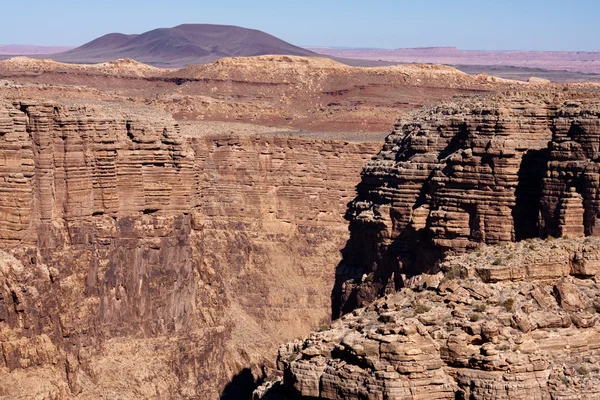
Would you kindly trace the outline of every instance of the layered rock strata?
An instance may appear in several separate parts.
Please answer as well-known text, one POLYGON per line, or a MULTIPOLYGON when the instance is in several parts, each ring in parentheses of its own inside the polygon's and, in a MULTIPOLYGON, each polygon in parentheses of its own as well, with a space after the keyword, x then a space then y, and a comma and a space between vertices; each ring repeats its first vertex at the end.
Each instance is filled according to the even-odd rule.
POLYGON ((421 275, 407 282, 407 287, 376 301, 365 308, 357 309, 334 322, 329 330, 311 334, 307 339, 280 346, 278 363, 284 374, 284 380, 257 391, 254 398, 278 398, 367 399, 472 399, 551 398, 555 399, 600 398, 600 341, 598 315, 600 300, 597 279, 566 277, 544 280, 529 280, 486 283, 477 277, 459 279, 455 269, 471 270, 469 266, 488 262, 493 253, 509 250, 527 258, 531 245, 550 254, 574 251, 597 252, 600 241, 596 238, 587 242, 572 240, 565 243, 534 241, 515 246, 482 248, 482 254, 453 258, 454 269, 435 275, 421 275))
POLYGON ((401 119, 381 150, 364 168, 356 199, 348 207, 351 237, 344 251, 333 294, 334 311, 343 314, 330 328, 280 347, 278 365, 283 378, 257 389, 255 399, 419 399, 600 398, 599 329, 598 316, 600 301, 597 279, 600 255, 597 227, 599 170, 596 141, 600 131, 600 102, 594 93, 561 94, 509 93, 485 99, 468 99, 431 108, 401 119))
POLYGON ((367 304, 385 293, 402 288, 406 277, 434 270, 439 259, 452 252, 463 252, 483 244, 493 244, 547 236, 595 234, 597 217, 600 212, 598 191, 599 171, 597 141, 600 131, 600 102, 594 92, 565 94, 513 93, 446 103, 402 117, 378 154, 364 168, 356 199, 350 205, 347 216, 350 221, 351 238, 340 266, 334 294, 334 313, 338 315, 367 304))
POLYGON ((244 367, 254 367, 249 379, 255 379, 279 342, 290 340, 329 320, 329 293, 334 280, 334 268, 347 235, 343 213, 352 195, 360 168, 375 150, 375 145, 288 138, 245 136, 184 138, 172 120, 146 115, 127 115, 117 109, 92 110, 49 103, 5 101, 0 108, 0 240, 2 247, 0 269, 0 395, 9 398, 101 398, 218 398, 227 382, 244 367))

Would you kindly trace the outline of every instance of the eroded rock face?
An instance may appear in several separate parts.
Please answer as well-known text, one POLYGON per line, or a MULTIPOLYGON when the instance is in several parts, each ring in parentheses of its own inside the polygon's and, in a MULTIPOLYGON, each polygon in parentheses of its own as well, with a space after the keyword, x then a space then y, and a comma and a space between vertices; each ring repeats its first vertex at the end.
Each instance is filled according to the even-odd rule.
POLYGON ((271 366, 267 360, 279 342, 290 340, 329 320, 329 293, 334 281, 334 268, 347 235, 343 215, 347 201, 351 200, 360 168, 375 150, 375 145, 287 138, 246 136, 183 138, 174 122, 150 116, 130 116, 115 110, 91 110, 48 103, 6 102, 0 108, 0 241, 4 251, 0 258, 0 395, 15 398, 98 398, 103 396, 125 398, 218 398, 227 382, 244 367, 253 367, 250 380, 261 376, 260 365, 271 366))
POLYGON ((596 222, 600 207, 598 191, 599 172, 597 140, 600 133, 600 102, 594 93, 555 94, 525 93, 508 93, 501 95, 442 104, 401 118, 380 152, 364 168, 356 199, 350 205, 347 216, 350 221, 351 238, 339 268, 334 297, 334 312, 342 314, 403 286, 405 278, 424 272, 434 272, 436 262, 448 253, 465 251, 483 244, 494 244, 550 235, 580 236, 597 234, 596 222))
POLYGON ((426 399, 600 398, 598 296, 599 242, 596 224, 598 180, 597 137, 600 133, 600 102, 593 94, 551 95, 512 93, 486 99, 470 99, 425 110, 399 121, 396 132, 388 137, 382 151, 365 166, 357 197, 349 206, 351 237, 340 265, 333 299, 341 316, 329 329, 280 347, 278 361, 283 379, 258 388, 255 399, 426 399))
POLYGON ((487 284, 477 276, 455 279, 457 268, 469 273, 471 267, 489 262, 498 253, 510 252, 524 258, 534 255, 537 250, 560 254, 571 251, 596 252, 600 241, 596 238, 585 242, 581 239, 524 242, 516 250, 513 245, 482 247, 480 255, 470 254, 448 260, 455 269, 446 269, 446 275, 420 275, 406 282, 407 287, 374 302, 366 308, 357 309, 334 322, 328 330, 312 334, 304 341, 296 341, 280 347, 278 364, 283 373, 283 381, 262 388, 255 393, 256 398, 303 398, 344 399, 457 399, 564 398, 600 398, 600 326, 598 318, 600 288, 596 278, 581 279, 569 277, 541 280, 508 280, 487 284))

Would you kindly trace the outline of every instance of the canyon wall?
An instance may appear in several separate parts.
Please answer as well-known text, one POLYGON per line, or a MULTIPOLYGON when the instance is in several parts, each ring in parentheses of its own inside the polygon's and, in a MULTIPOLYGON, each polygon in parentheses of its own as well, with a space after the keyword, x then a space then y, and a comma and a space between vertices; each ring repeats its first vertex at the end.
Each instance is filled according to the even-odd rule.
MULTIPOLYGON (((567 276, 550 279, 506 279, 495 283, 483 282, 475 276, 458 279, 450 273, 420 276, 406 282, 406 286, 334 321, 328 330, 313 333, 306 338, 280 347, 278 364, 283 373, 283 380, 264 385, 255 392, 255 399, 395 399, 505 399, 518 398, 553 399, 600 398, 600 347, 599 334, 600 288, 596 279, 567 276)), ((488 263, 489 256, 514 257, 514 267, 519 268, 521 260, 535 256, 537 252, 552 257, 563 255, 570 259, 582 254, 598 254, 600 241, 597 237, 584 241, 580 239, 535 240, 504 246, 482 246, 480 255, 470 254, 449 260, 455 268, 463 269, 488 263)))
POLYGON ((121 398, 218 397, 232 377, 248 367, 253 381, 269 370, 277 344, 303 335, 330 319, 330 295, 347 230, 343 216, 363 166, 379 146, 372 143, 352 143, 271 136, 183 137, 172 120, 148 116, 131 116, 117 110, 97 110, 46 103, 4 102, 0 108, 0 240, 2 247, 0 267, 0 396, 11 398, 48 398, 117 396, 121 398))
POLYGON ((598 220, 600 216, 600 101, 595 92, 575 93, 507 93, 490 97, 458 100, 402 117, 379 153, 364 167, 356 198, 348 206, 351 237, 345 249, 333 295, 334 311, 341 315, 329 328, 279 347, 278 365, 283 378, 261 386, 254 394, 254 399, 423 399, 600 398, 599 286, 600 248, 598 220))
POLYGON ((494 244, 548 236, 595 234, 599 208, 597 155, 600 130, 600 104, 593 93, 563 94, 510 93, 485 99, 477 98, 445 103, 401 118, 379 153, 364 168, 356 199, 350 204, 347 217, 350 221, 351 238, 339 269, 341 277, 336 284, 334 309, 342 313, 364 305, 387 292, 401 288, 406 277, 434 270, 437 261, 447 254, 474 249, 483 244, 494 244))

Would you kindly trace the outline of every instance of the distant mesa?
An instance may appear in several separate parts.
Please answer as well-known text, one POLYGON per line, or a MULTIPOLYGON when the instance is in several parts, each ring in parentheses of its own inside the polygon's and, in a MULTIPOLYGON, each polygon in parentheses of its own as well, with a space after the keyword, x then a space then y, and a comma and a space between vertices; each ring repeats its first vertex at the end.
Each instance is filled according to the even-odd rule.
POLYGON ((497 51, 475 50, 462 50, 455 47, 422 47, 420 48, 373 49, 354 49, 308 48, 327 56, 349 59, 372 60, 381 60, 394 63, 437 63, 465 67, 471 67, 469 73, 475 73, 472 67, 478 67, 479 72, 487 71, 496 74, 500 71, 504 72, 506 76, 515 71, 503 70, 501 69, 514 67, 546 70, 577 72, 591 74, 600 74, 600 52, 560 51, 497 51))
POLYGON ((234 26, 203 24, 185 24, 170 28, 162 28, 153 30, 137 35, 127 35, 119 33, 113 33, 103 36, 74 49, 50 56, 53 60, 71 63, 98 63, 119 59, 128 58, 155 66, 164 67, 178 67, 194 64, 208 63, 224 57, 255 56, 271 54, 282 55, 309 56, 317 56, 314 52, 296 46, 261 31, 234 26))
POLYGON ((46 46, 24 45, 14 44, 12 45, 0 45, 0 56, 7 56, 30 55, 37 55, 57 53, 67 51, 74 47, 62 46, 46 46))
POLYGON ((167 69, 162 69, 141 63, 134 60, 125 58, 103 63, 89 64, 62 63, 49 59, 28 57, 26 56, 17 56, 4 60, 0 60, 0 73, 4 75, 28 76, 33 76, 46 73, 84 73, 93 75, 134 76, 140 77, 155 76, 159 76, 171 71, 167 69))

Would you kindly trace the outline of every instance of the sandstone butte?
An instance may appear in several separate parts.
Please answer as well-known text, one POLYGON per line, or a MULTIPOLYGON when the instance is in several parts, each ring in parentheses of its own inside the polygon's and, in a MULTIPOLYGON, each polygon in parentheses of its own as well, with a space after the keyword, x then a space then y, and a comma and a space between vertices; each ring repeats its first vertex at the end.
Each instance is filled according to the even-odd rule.
POLYGON ((283 377, 260 387, 254 394, 254 399, 510 399, 515 398, 560 399, 600 398, 600 288, 597 275, 600 271, 600 242, 597 237, 600 214, 598 147, 600 135, 600 101, 595 93, 512 93, 445 103, 401 117, 379 153, 365 165, 356 196, 347 209, 351 235, 338 268, 333 296, 333 315, 341 316, 326 329, 280 347, 277 361, 283 377))

